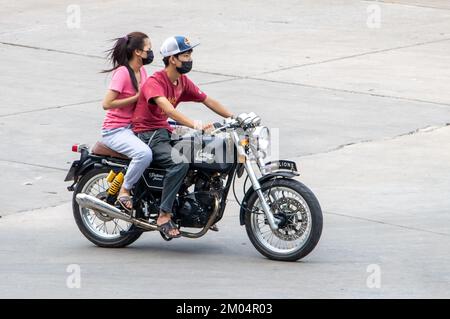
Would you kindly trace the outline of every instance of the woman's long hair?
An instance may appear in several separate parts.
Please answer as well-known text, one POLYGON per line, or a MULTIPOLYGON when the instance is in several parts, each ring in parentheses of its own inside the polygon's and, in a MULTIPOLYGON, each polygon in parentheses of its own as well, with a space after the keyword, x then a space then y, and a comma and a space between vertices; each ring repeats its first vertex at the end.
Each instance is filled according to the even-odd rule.
POLYGON ((103 70, 102 73, 108 73, 115 70, 120 66, 124 66, 128 69, 133 86, 135 88, 136 92, 139 91, 138 83, 136 78, 134 72, 129 65, 129 61, 132 57, 135 49, 143 50, 144 46, 144 40, 149 37, 141 32, 132 32, 123 37, 118 38, 111 40, 116 42, 111 49, 106 51, 108 60, 112 63, 113 67, 111 69, 103 70))

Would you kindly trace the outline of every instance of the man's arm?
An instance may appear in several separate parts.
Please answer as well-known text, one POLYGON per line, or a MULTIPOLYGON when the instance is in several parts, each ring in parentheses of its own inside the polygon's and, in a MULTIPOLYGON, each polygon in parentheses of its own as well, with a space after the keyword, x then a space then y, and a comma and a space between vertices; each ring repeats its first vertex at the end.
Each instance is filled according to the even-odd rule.
POLYGON ((225 107, 217 101, 210 97, 207 97, 203 102, 203 104, 207 106, 210 109, 219 115, 220 115, 225 118, 227 118, 233 116, 233 113, 232 113, 225 107))
POLYGON ((167 116, 178 122, 183 125, 187 126, 194 129, 199 129, 196 124, 198 124, 193 120, 192 120, 175 109, 171 103, 170 103, 166 97, 162 96, 158 97, 153 98, 155 102, 163 111, 167 116))

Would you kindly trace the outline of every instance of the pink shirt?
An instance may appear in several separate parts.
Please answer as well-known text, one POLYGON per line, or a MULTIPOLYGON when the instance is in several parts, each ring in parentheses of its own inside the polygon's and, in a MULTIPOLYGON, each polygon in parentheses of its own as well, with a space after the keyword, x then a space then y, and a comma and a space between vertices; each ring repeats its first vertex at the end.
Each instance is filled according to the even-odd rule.
MULTIPOLYGON (((102 129, 107 130, 126 126, 131 124, 132 117, 137 103, 133 103, 122 107, 108 110, 105 117, 102 127, 102 129)), ((116 99, 122 99, 134 96, 136 92, 133 86, 128 69, 124 66, 119 66, 113 73, 109 89, 119 93, 116 99)), ((141 89, 148 76, 144 67, 141 67, 140 72, 141 78, 140 85, 141 89)))

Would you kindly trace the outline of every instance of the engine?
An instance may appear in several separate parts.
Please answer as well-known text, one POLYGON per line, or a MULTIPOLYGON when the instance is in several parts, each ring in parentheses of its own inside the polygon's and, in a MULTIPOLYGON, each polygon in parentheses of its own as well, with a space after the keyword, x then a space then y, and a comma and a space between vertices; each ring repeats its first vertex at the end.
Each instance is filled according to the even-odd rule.
POLYGON ((216 198, 220 201, 223 193, 225 174, 215 173, 209 175, 201 174, 191 171, 186 178, 185 183, 185 195, 179 196, 175 209, 175 218, 180 225, 181 226, 186 227, 203 228, 207 223, 211 215, 216 208, 216 198), (193 185, 193 191, 189 192, 188 189, 193 185))

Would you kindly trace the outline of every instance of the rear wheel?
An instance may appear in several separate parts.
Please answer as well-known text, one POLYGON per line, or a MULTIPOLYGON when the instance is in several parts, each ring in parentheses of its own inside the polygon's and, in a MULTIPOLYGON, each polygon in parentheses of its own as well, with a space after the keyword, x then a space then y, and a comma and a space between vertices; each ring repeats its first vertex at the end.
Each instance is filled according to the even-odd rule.
POLYGON ((290 179, 275 179, 264 183, 262 186, 262 191, 272 210, 274 217, 280 220, 279 227, 276 231, 272 231, 264 214, 260 200, 256 193, 251 194, 248 201, 247 210, 245 217, 245 224, 247 233, 251 242, 259 252, 270 259, 284 261, 296 261, 308 255, 314 248, 317 244, 321 236, 323 220, 321 208, 318 201, 312 192, 303 184, 296 180, 290 179))
POLYGON ((106 200, 109 184, 106 178, 110 170, 107 168, 101 168, 99 169, 94 169, 85 174, 78 183, 73 195, 73 214, 78 227, 85 237, 93 243, 100 247, 115 248, 124 247, 131 244, 141 236, 142 232, 131 223, 110 217, 96 210, 80 207, 76 201, 76 194, 83 193, 96 197, 102 200, 106 200), (122 236, 121 232, 131 232, 131 233, 122 236))

